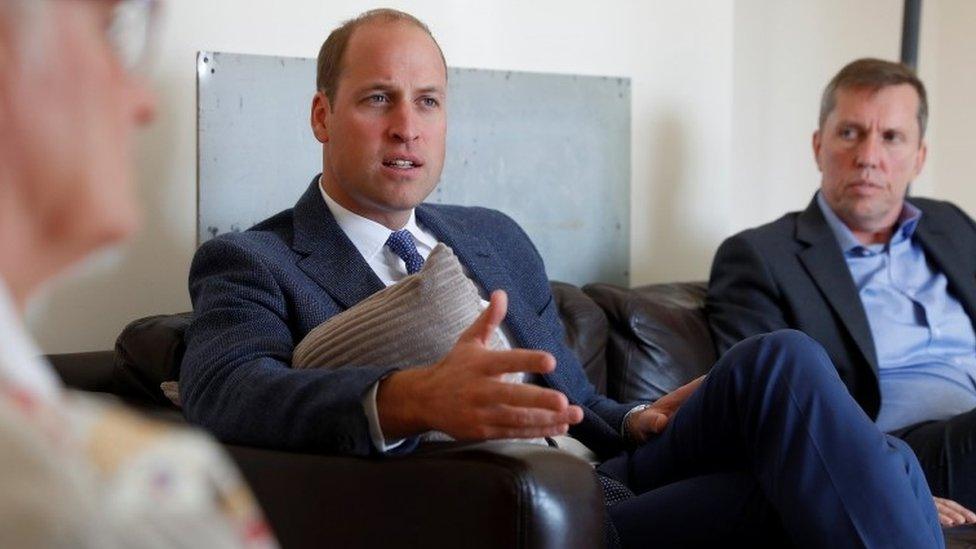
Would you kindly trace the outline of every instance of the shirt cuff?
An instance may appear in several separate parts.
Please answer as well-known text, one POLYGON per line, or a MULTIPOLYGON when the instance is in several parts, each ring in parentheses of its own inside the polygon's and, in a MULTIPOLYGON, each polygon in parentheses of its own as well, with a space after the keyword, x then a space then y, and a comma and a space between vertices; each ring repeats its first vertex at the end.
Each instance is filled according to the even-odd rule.
POLYGON ((378 417, 377 402, 377 394, 380 381, 374 383, 363 397, 362 402, 365 414, 367 418, 370 437, 374 447, 382 454, 399 447, 406 439, 399 439, 391 441, 386 441, 383 435, 378 417))

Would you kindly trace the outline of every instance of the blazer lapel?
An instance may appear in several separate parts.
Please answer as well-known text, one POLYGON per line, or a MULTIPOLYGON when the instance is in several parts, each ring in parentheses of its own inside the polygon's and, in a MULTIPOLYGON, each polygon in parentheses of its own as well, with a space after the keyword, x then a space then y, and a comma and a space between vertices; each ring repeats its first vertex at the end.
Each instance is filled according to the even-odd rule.
POLYGON ((347 309, 385 287, 341 229, 324 203, 316 176, 307 190, 294 206, 294 235, 293 250, 306 256, 297 262, 298 267, 333 297, 342 307, 347 309))
POLYGON ((976 286, 974 279, 976 268, 972 263, 973 258, 967 253, 958 249, 948 229, 943 226, 939 219, 924 211, 915 233, 925 252, 927 258, 946 275, 949 285, 949 289, 956 298, 960 300, 970 319, 976 319, 976 286))
MULTIPOLYGON (((460 261, 468 270, 470 274, 489 294, 496 289, 504 289, 508 296, 508 307, 505 322, 515 339, 515 344, 522 348, 552 350, 556 348, 552 334, 540 322, 537 311, 524 298, 507 270, 503 268, 491 243, 480 235, 470 233, 446 218, 435 209, 427 205, 421 205, 416 209, 418 221, 428 229, 442 242, 451 248, 460 261)), ((566 377, 563 369, 558 368, 553 372, 544 376, 549 386, 568 394, 571 384, 566 377)))
POLYGON ((437 210, 426 204, 422 204, 416 208, 417 221, 435 235, 439 241, 450 247, 463 265, 468 269, 470 273, 483 287, 489 293, 496 289, 503 289, 508 290, 512 287, 510 275, 497 264, 497 260, 493 260, 495 252, 490 243, 479 235, 467 233, 455 223, 447 219, 437 210))
POLYGON ((797 221, 796 239, 809 246, 798 253, 799 259, 831 306, 836 312, 874 372, 878 371, 876 352, 867 317, 845 260, 838 244, 817 203, 815 198, 805 211, 800 214, 797 221))

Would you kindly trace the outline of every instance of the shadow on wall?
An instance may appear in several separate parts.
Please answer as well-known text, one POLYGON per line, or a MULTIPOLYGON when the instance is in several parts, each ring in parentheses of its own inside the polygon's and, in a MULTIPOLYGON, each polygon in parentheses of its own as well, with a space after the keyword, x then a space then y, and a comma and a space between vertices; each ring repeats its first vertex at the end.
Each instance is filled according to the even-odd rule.
POLYGON ((665 109, 658 117, 648 121, 652 129, 649 149, 644 152, 652 161, 650 187, 646 202, 636 202, 632 213, 633 219, 645 218, 645 222, 635 227, 633 242, 634 272, 642 275, 632 278, 632 286, 656 282, 706 279, 716 245, 707 238, 706 225, 714 225, 705 217, 725 212, 710 212, 701 206, 706 203, 712 207, 722 202, 716 199, 703 202, 700 197, 708 195, 709 181, 691 181, 690 172, 702 172, 688 169, 690 162, 708 162, 708 159, 692 159, 689 154, 691 148, 687 131, 679 117, 665 109))
POLYGON ((118 334, 127 323, 142 316, 190 309, 187 287, 188 268, 195 246, 195 226, 181 226, 187 223, 195 223, 195 178, 176 173, 176 163, 168 156, 152 151, 174 151, 184 135, 193 136, 192 129, 177 127, 179 117, 163 116, 177 104, 175 87, 165 85, 179 80, 160 74, 155 89, 159 102, 159 113, 152 127, 141 133, 137 159, 137 188, 143 216, 142 227, 133 240, 121 250, 90 268, 83 266, 81 273, 58 280, 28 316, 31 330, 44 353, 72 352, 111 349, 118 334), (167 187, 177 181, 186 186, 188 195, 167 187), (173 196, 180 196, 181 203, 174 205, 173 196), (169 211, 175 207, 185 211, 169 211))

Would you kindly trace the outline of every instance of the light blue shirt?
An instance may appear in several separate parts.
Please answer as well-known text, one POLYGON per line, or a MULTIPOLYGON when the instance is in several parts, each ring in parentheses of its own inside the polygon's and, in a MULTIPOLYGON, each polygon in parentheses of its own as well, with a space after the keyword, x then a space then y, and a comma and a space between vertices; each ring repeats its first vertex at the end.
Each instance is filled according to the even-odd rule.
POLYGON ((909 203, 905 203, 895 230, 888 244, 862 245, 818 193, 817 202, 840 246, 866 312, 878 358, 881 406, 877 422, 880 428, 887 432, 928 420, 943 420, 976 408, 976 337, 972 323, 959 301, 948 292, 946 276, 927 261, 921 244, 913 237, 922 212, 909 203))

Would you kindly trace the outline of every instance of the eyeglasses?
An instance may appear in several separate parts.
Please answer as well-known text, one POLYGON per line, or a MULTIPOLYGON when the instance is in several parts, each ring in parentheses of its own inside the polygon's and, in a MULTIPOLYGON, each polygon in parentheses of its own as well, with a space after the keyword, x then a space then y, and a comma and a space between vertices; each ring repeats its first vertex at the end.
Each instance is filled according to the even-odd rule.
POLYGON ((123 66, 128 70, 134 72, 146 72, 145 67, 153 36, 158 9, 158 0, 121 0, 115 4, 107 31, 107 36, 112 47, 123 66))

